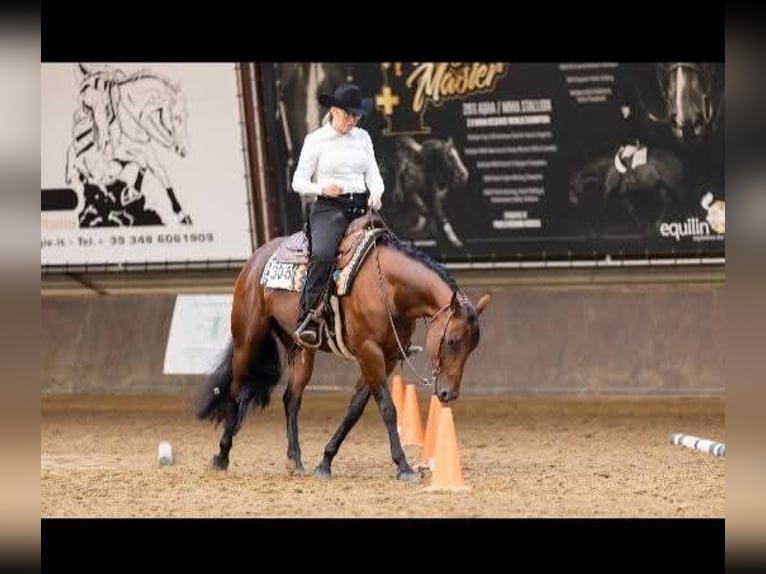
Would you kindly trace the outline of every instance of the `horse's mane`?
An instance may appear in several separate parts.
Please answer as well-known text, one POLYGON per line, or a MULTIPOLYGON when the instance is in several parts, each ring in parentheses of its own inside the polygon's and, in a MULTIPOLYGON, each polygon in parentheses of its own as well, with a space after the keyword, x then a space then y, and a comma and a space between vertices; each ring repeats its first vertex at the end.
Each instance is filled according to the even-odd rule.
POLYGON ((390 246, 411 258, 421 263, 434 272, 440 278, 455 292, 460 292, 460 289, 456 282, 447 272, 442 266, 422 251, 411 245, 404 243, 395 236, 388 234, 383 234, 381 238, 381 244, 390 246))

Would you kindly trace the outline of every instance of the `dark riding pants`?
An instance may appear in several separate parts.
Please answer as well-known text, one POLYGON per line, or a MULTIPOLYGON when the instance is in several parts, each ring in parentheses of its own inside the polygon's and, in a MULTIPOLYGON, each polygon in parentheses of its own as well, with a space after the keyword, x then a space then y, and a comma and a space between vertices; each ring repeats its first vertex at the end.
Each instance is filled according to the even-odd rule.
POLYGON ((328 284, 336 257, 338 245, 350 223, 356 218, 367 213, 368 194, 354 194, 331 198, 319 197, 312 207, 309 216, 310 248, 310 256, 304 288, 302 292, 299 323, 309 310, 315 307, 328 284))

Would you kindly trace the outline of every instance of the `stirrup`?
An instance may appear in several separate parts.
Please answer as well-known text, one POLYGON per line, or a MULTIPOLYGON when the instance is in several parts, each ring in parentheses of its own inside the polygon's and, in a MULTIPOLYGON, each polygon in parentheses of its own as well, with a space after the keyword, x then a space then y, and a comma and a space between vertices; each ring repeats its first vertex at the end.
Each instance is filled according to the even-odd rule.
POLYGON ((321 332, 322 332, 320 320, 316 317, 313 311, 310 311, 294 333, 294 337, 300 345, 311 349, 315 349, 321 346, 321 332), (304 335, 308 335, 308 333, 304 333, 309 325, 309 324, 313 322, 316 335, 316 339, 312 342, 304 339, 304 335))

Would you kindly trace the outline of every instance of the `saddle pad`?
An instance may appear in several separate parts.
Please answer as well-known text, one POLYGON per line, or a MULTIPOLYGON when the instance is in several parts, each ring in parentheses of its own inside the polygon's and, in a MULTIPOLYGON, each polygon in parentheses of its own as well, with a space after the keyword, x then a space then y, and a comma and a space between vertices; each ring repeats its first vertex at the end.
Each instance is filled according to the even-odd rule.
POLYGON ((259 282, 269 288, 301 292, 304 285, 307 266, 304 264, 279 262, 276 252, 270 257, 265 266, 259 282))
POLYGON ((647 163, 647 147, 643 146, 636 151, 632 156, 631 167, 635 169, 647 163))
POLYGON ((353 280, 367 255, 374 244, 377 237, 386 232, 386 229, 376 228, 365 231, 364 236, 357 246, 348 264, 343 267, 336 276, 337 295, 342 296, 349 293, 353 280))
MULTIPOLYGON (((305 281, 307 265, 302 263, 292 263, 280 261, 278 257, 279 253, 274 253, 267 262, 259 282, 269 288, 301 292, 305 281)), ((333 275, 336 285, 336 294, 341 297, 349 292, 354 278, 364 259, 369 252, 377 237, 386 231, 384 229, 376 228, 365 232, 364 236, 357 246, 347 265, 340 269, 334 268, 333 275)))

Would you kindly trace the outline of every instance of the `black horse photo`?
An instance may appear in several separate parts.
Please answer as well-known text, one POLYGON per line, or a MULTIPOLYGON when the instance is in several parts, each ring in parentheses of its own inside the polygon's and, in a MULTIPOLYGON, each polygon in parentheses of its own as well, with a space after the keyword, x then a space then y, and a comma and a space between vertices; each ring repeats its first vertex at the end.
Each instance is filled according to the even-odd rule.
POLYGON ((633 232, 649 234, 656 230, 662 221, 681 215, 686 201, 686 187, 682 162, 675 153, 658 148, 646 148, 646 159, 634 167, 622 165, 618 156, 601 157, 591 161, 576 172, 571 178, 568 200, 572 208, 581 209, 588 219, 592 232, 603 232, 618 227, 633 232))
POLYGON ((394 214, 394 226, 406 239, 435 239, 439 242, 460 249, 464 244, 455 231, 443 204, 448 193, 464 186, 468 180, 469 174, 451 138, 444 140, 436 138, 425 139, 420 143, 408 136, 402 136, 397 139, 394 166, 394 188, 393 192, 394 214))

